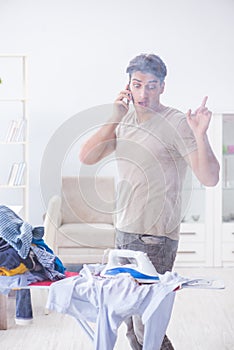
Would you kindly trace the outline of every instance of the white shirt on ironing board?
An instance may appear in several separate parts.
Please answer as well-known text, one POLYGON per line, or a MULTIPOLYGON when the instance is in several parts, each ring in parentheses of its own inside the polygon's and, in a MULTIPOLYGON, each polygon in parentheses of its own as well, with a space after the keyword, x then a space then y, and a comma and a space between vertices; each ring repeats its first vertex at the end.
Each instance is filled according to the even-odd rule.
POLYGON ((47 308, 71 315, 77 319, 82 319, 92 322, 96 322, 96 327, 94 343, 94 350, 109 350, 113 349, 116 341, 117 331, 121 323, 127 318, 135 314, 141 315, 145 328, 143 350, 153 350, 160 349, 161 344, 169 322, 173 305, 175 293, 173 291, 175 288, 180 287, 182 283, 188 280, 174 273, 169 272, 162 276, 162 280, 160 283, 148 285, 141 285, 129 275, 125 274, 120 274, 113 278, 101 278, 97 276, 93 276, 86 265, 81 271, 79 276, 72 277, 54 283, 50 288, 47 304, 47 308))

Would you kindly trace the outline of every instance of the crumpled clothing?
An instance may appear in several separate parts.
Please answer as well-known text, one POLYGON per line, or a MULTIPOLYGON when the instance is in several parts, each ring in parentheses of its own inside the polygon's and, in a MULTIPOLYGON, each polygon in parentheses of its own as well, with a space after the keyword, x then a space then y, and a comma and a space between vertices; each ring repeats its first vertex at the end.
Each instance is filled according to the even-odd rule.
POLYGON ((26 259, 22 259, 19 255, 17 251, 7 242, 0 237, 0 275, 4 275, 11 276, 17 274, 22 274, 33 266, 32 261, 28 256, 26 259))
POLYGON ((3 267, 9 270, 10 270, 14 269, 18 267, 22 261, 22 259, 19 255, 16 250, 7 243, 1 238, 0 239, 0 267, 3 267))
POLYGON ((32 283, 42 281, 45 279, 45 275, 44 277, 43 274, 32 274, 32 273, 28 271, 23 274, 16 275, 12 276, 0 276, 0 293, 7 295, 12 289, 16 289, 18 288, 27 286, 32 283))
POLYGON ((22 274, 26 272, 27 271, 28 271, 27 267, 22 263, 20 263, 17 267, 12 269, 8 269, 3 267, 0 267, 0 275, 3 276, 13 276, 17 274, 22 274))
POLYGON ((0 205, 0 236, 14 248, 23 259, 26 258, 29 252, 32 240, 32 226, 28 223, 23 221, 16 213, 6 206, 0 205))
MULTIPOLYGON (((0 205, 0 237, 13 248, 19 256, 19 265, 21 261, 30 270, 38 271, 38 266, 41 264, 48 279, 53 280, 64 278, 65 267, 63 265, 61 261, 45 243, 42 238, 44 235, 44 226, 33 227, 29 224, 21 219, 16 213, 6 206, 0 205), (33 251, 39 263, 35 262, 30 254, 31 251, 33 251), (32 243, 36 244, 41 251, 40 251, 32 247, 35 247, 32 243), (37 268, 35 270, 35 263, 37 268)), ((7 269, 17 268, 17 266, 11 267, 7 265, 1 265, 1 262, 0 265, 7 269)), ((7 248, 5 242, 2 246, 3 250, 7 248)), ((0 246, 0 252, 1 250, 1 244, 0 246)))
MULTIPOLYGON (((54 254, 53 250, 46 244, 42 238, 41 239, 37 238, 36 240, 35 236, 32 241, 33 245, 34 244, 41 249, 45 250, 52 254, 54 254)), ((66 269, 63 264, 61 260, 56 256, 55 257, 55 262, 54 260, 55 270, 60 272, 60 273, 64 274, 64 273, 66 269)), ((43 231, 44 233, 44 229, 43 227, 43 231)), ((42 230, 41 231, 42 233, 42 230)))
POLYGON ((43 269, 43 273, 45 274, 46 278, 53 281, 65 278, 65 274, 61 273, 55 269, 55 262, 56 256, 53 254, 43 249, 42 249, 35 245, 32 245, 31 248, 37 259, 37 260, 42 267, 43 269))
POLYGON ((5 251, 5 250, 9 249, 10 246, 8 242, 7 242, 2 238, 0 236, 0 253, 5 251))
POLYGON ((37 226, 33 228, 32 233, 33 237, 35 240, 39 240, 43 238, 44 234, 44 227, 42 226, 37 226))

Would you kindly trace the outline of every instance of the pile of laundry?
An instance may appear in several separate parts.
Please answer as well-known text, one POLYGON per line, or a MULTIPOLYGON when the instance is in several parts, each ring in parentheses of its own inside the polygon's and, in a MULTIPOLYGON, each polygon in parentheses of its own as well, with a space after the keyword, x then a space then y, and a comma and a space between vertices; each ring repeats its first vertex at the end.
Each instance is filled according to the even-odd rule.
POLYGON ((45 280, 55 281, 65 278, 65 268, 60 260, 53 252, 44 241, 44 227, 42 226, 34 227, 20 218, 16 213, 6 206, 0 204, 0 288, 1 292, 7 291, 6 287, 12 287, 12 283, 15 286, 45 280), (2 278, 2 276, 12 278, 2 278))

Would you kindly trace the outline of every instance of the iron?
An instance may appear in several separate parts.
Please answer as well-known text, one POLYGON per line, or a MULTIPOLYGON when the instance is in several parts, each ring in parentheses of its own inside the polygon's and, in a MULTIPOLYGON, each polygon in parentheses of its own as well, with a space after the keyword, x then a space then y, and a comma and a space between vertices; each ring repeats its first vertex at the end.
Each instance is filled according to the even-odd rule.
POLYGON ((135 251, 124 249, 113 249, 109 251, 108 261, 105 267, 100 274, 103 277, 113 277, 121 273, 127 273, 134 277, 138 282, 143 283, 152 283, 159 282, 158 274, 155 268, 146 253, 139 251, 135 251))

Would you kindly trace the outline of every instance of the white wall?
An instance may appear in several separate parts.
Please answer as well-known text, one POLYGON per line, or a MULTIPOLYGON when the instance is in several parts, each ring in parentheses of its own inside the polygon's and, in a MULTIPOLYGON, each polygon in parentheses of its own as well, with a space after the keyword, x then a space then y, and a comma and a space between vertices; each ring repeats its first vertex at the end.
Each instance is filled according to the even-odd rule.
POLYGON ((0 0, 0 53, 27 53, 29 58, 30 143, 30 223, 40 225, 45 208, 41 195, 40 177, 41 161, 48 143, 58 128, 76 113, 91 107, 112 102, 127 80, 125 69, 128 62, 132 57, 141 52, 153 52, 160 55, 168 66, 168 77, 166 81, 166 89, 162 102, 184 110, 197 107, 203 96, 209 94, 209 107, 215 112, 234 112, 233 84, 234 80, 234 42, 233 38, 234 28, 234 0, 226 0, 97 0, 0 0))

